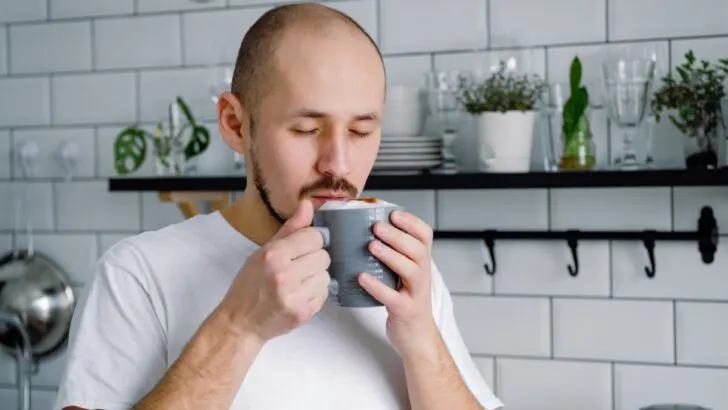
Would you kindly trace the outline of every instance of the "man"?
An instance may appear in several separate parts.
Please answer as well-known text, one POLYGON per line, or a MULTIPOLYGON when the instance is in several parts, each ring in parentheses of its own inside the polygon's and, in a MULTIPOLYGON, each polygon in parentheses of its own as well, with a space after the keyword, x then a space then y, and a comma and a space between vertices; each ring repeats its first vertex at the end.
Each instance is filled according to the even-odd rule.
POLYGON ((223 94, 218 104, 219 128, 227 144, 247 158, 249 184, 241 198, 225 211, 200 216, 120 242, 101 258, 94 280, 88 285, 73 321, 67 365, 55 409, 151 410, 218 409, 252 410, 363 409, 493 409, 501 406, 472 362, 454 321, 450 296, 431 258, 432 229, 413 215, 403 212, 393 215, 394 230, 377 225, 371 251, 402 277, 404 288, 395 292, 364 272, 358 279, 363 287, 386 306, 379 308, 340 308, 328 301, 329 259, 320 234, 310 226, 314 209, 331 198, 353 198, 361 193, 378 151, 385 87, 385 73, 380 53, 367 34, 349 18, 324 6, 303 4, 274 8, 259 19, 242 40, 231 92, 223 94))

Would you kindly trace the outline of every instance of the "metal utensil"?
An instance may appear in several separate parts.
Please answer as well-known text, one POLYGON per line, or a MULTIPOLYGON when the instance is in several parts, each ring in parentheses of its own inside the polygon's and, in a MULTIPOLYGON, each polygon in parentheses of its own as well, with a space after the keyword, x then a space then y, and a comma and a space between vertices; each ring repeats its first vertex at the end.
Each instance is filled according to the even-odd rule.
MULTIPOLYGON (((24 186, 22 195, 16 194, 15 230, 16 234, 14 250, 0 257, 0 348, 7 353, 16 356, 18 360, 19 405, 22 410, 30 409, 30 376, 35 364, 54 355, 65 346, 76 301, 73 289, 65 272, 49 258, 35 252, 33 248, 32 225, 30 214, 30 202, 27 197, 27 187, 24 186), (19 230, 21 209, 25 210, 28 245, 24 252, 18 244, 17 234, 19 230)), ((26 161, 22 167, 24 175, 31 165, 26 161)))

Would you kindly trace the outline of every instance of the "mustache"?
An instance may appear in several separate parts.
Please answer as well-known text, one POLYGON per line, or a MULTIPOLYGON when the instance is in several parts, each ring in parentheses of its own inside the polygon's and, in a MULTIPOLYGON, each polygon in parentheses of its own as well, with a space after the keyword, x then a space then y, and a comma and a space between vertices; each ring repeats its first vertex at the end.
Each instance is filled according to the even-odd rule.
POLYGON ((328 175, 301 189, 301 197, 306 196, 318 190, 342 191, 348 194, 352 197, 356 197, 358 193, 358 189, 352 184, 345 179, 341 178, 335 178, 332 176, 328 175))

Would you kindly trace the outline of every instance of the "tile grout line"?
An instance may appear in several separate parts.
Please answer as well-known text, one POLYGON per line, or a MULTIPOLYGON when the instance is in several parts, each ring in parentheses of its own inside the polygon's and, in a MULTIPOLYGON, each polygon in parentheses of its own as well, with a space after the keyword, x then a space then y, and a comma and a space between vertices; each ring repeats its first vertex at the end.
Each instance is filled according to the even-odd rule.
MULTIPOLYGON (((515 47, 493 47, 469 49, 456 49, 437 51, 420 51, 389 53, 383 53, 383 57, 410 57, 435 55, 435 57, 468 53, 477 53, 485 51, 512 51, 536 49, 542 48, 548 50, 563 48, 587 46, 601 46, 607 44, 603 42, 586 42, 588 43, 538 44, 515 47)), ((110 68, 86 70, 71 70, 60 72, 52 72, 58 76, 68 76, 88 74, 96 72, 111 73, 143 71, 163 71, 206 68, 207 66, 203 64, 184 64, 182 65, 163 65, 151 67, 130 67, 110 68)), ((38 78, 47 76, 50 72, 14 73, 9 71, 7 78, 38 78)), ((622 43, 629 44, 662 41, 672 42, 675 39, 665 38, 660 39, 644 40, 628 40, 608 43, 610 44, 618 44, 622 43)), ((97 16, 93 18, 94 24, 99 20, 103 20, 103 16, 97 16)), ((728 35, 722 36, 705 37, 708 38, 723 38, 728 39, 728 35)), ((691 40, 698 40, 703 38, 684 38, 691 40)), ((9 27, 16 24, 7 24, 9 37, 9 27)))
MULTIPOLYGON (((539 361, 577 363, 584 363, 619 366, 617 365, 642 366, 667 369, 677 367, 671 362, 657 362, 626 360, 618 360, 599 358, 589 358, 567 357, 556 356, 553 358, 543 355, 539 356, 535 355, 521 354, 506 354, 498 353, 494 354, 482 353, 473 353, 470 355, 474 358, 511 359, 529 361, 539 361)), ((728 370, 728 365, 711 365, 690 363, 676 366, 683 369, 728 370)))
POLYGON ((672 303, 673 323, 673 361, 674 365, 678 366, 678 325, 677 314, 678 316, 677 309, 677 301, 673 299, 672 303))
POLYGON ((102 232, 96 232, 95 235, 95 241, 97 249, 96 256, 97 259, 100 259, 101 255, 101 238, 102 232))
MULTIPOLYGON (((553 294, 535 294, 513 293, 499 293, 495 294, 457 291, 450 291, 452 296, 467 298, 484 298, 489 299, 498 298, 511 299, 509 298, 528 299, 538 299, 545 300, 551 297, 557 299, 572 300, 609 301, 613 299, 616 301, 629 301, 651 303, 680 302, 700 304, 715 304, 728 305, 728 299, 715 299, 675 298, 637 297, 614 297, 599 295, 553 294)), ((65 231, 68 233, 90 233, 83 231, 65 231)))
POLYGON ((50 73, 47 78, 48 84, 48 104, 49 126, 51 129, 55 128, 54 108, 55 108, 54 98, 55 94, 54 89, 54 74, 50 73))
POLYGON ((137 198, 139 210, 138 215, 138 227, 140 232, 144 232, 144 221, 143 200, 143 193, 139 192, 141 193, 137 193, 137 198))
POLYGON ((610 38, 609 33, 609 26, 610 22, 609 13, 610 10, 609 5, 609 1, 611 0, 604 0, 605 6, 605 43, 609 43, 610 38))
MULTIPOLYGON (((606 43, 612 44, 625 43, 634 43, 664 41, 671 39, 689 40, 702 39, 721 38, 728 37, 728 33, 720 34, 680 35, 673 37, 651 37, 635 38, 588 42, 567 42, 556 44, 550 44, 562 47, 569 47, 593 44, 598 45, 606 43)), ((267 9, 271 5, 260 1, 260 3, 207 7, 195 8, 183 11, 186 13, 193 14, 199 14, 217 11, 222 13, 228 9, 237 10, 244 10, 267 9)), ((179 12, 179 10, 161 10, 141 13, 137 11, 94 16, 93 17, 99 19, 116 19, 128 17, 145 16, 154 16, 174 14, 179 12)), ((49 22, 52 20, 46 19, 30 19, 32 20, 14 21, 6 24, 16 26, 27 25, 36 25, 39 23, 49 22)), ((90 16, 74 16, 72 17, 61 17, 52 19, 53 22, 71 22, 88 20, 90 16)), ((548 44, 532 44, 517 47, 522 48, 541 47, 548 44)), ((486 9, 489 15, 490 9, 489 0, 486 0, 486 9)), ((344 3, 346 0, 337 0, 331 2, 344 3)), ((490 23, 490 17, 488 14, 486 22, 490 23)))
POLYGON ((16 172, 15 170, 16 166, 15 162, 16 158, 15 159, 16 153, 15 130, 10 128, 9 132, 10 154, 9 162, 10 166, 10 181, 14 181, 16 172))
POLYGON ((4 25, 5 37, 5 49, 6 69, 6 76, 2 77, 9 77, 11 73, 11 56, 10 25, 6 24, 4 25))
POLYGON ((554 331, 554 297, 549 297, 549 356, 552 360, 555 355, 555 349, 554 342, 555 338, 554 331))
POLYGON ((674 231, 675 229, 675 204, 674 191, 674 187, 669 187, 669 192, 670 214, 670 229, 674 231))
POLYGON ((141 75, 139 70, 135 68, 134 72, 135 92, 135 121, 140 124, 141 121, 141 75))
POLYGON ((616 403, 617 399, 616 388, 616 367, 615 362, 611 362, 610 365, 610 374, 611 392, 612 410, 616 410, 616 403))
POLYGON ((495 395, 500 395, 499 391, 498 374, 497 367, 499 358, 496 356, 492 358, 493 362, 492 368, 493 384, 492 388, 495 395))
POLYGON ((92 18, 90 22, 91 44, 91 71, 95 73, 97 66, 96 45, 96 20, 92 18))
POLYGON ((184 26, 184 15, 180 12, 178 15, 178 32, 180 60, 180 66, 185 67, 186 65, 185 45, 184 26))
POLYGON ((100 165, 99 156, 100 158, 99 135, 99 126, 94 126, 93 129, 94 153, 94 178, 101 178, 100 165))
POLYGON ((609 298, 614 300, 614 278, 615 276, 613 271, 614 269, 614 264, 613 260, 614 256, 614 241, 608 241, 608 246, 607 250, 608 254, 608 269, 609 291, 609 298))
POLYGON ((54 181, 51 185, 51 190, 52 212, 52 232, 55 233, 59 230, 58 213, 58 190, 57 185, 54 181))
POLYGON ((491 36, 492 36, 491 23, 491 7, 490 0, 485 0, 485 7, 486 39, 486 49, 490 49, 492 45, 492 41, 491 36))

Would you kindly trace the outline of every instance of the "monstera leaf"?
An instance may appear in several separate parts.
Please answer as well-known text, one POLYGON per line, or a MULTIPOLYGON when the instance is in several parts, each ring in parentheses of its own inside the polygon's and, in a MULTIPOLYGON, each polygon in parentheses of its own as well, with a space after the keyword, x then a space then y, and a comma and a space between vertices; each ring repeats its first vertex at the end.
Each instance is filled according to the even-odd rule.
POLYGON ((191 127, 191 135, 190 139, 186 145, 184 150, 185 154, 185 159, 188 160, 198 155, 199 155, 207 149, 210 143, 210 135, 209 130, 205 127, 196 123, 188 106, 181 97, 177 97, 176 101, 182 110, 187 120, 187 124, 180 130, 180 134, 186 130, 188 125, 191 127))
POLYGON ((146 138, 147 134, 144 130, 134 127, 128 127, 121 132, 117 137, 114 143, 115 165, 116 172, 121 175, 132 173, 139 169, 145 159, 147 151, 147 145, 146 138))

